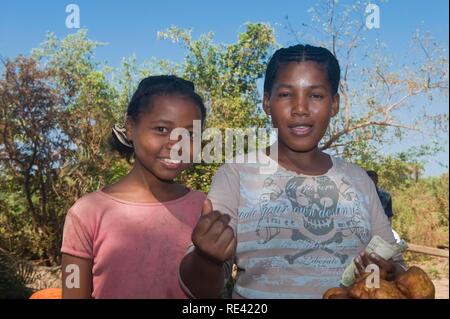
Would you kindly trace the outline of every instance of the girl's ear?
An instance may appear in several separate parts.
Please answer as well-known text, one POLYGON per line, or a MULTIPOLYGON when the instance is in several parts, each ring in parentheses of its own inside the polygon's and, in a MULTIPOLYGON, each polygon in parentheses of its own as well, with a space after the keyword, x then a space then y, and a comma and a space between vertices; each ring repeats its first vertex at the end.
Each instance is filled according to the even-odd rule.
POLYGON ((133 133, 134 123, 132 119, 128 116, 126 120, 125 124, 127 139, 130 141, 134 140, 133 139, 133 133))
POLYGON ((269 116, 271 115, 270 108, 270 97, 268 93, 266 92, 264 93, 263 102, 263 108, 266 114, 269 116))
POLYGON ((331 108, 331 117, 332 117, 336 116, 339 111, 340 97, 339 93, 336 93, 333 98, 331 108))

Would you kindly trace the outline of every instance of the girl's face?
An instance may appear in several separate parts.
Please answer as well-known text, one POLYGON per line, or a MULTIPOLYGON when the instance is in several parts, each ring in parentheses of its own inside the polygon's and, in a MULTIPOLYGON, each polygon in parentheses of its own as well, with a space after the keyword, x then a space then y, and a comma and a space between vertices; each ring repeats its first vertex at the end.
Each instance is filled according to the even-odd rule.
POLYGON ((136 162, 160 180, 170 181, 177 177, 182 171, 190 166, 190 163, 174 163, 170 161, 170 153, 171 149, 179 140, 170 140, 170 134, 173 129, 178 128, 185 128, 191 133, 190 150, 190 161, 192 164, 193 154, 192 132, 194 120, 201 120, 201 112, 198 106, 189 99, 183 96, 175 95, 161 95, 152 98, 152 104, 148 111, 143 111, 139 116, 137 123, 131 120, 127 121, 127 128, 128 138, 132 140, 135 152, 136 162))
POLYGON ((270 95, 265 92, 264 101, 264 108, 266 113, 272 117, 273 126, 278 128, 278 139, 279 143, 291 150, 297 152, 307 152, 316 148, 326 131, 331 117, 337 114, 339 107, 339 94, 333 94, 330 83, 327 76, 327 72, 325 67, 313 61, 306 61, 304 62, 292 62, 284 64, 278 70, 270 95))

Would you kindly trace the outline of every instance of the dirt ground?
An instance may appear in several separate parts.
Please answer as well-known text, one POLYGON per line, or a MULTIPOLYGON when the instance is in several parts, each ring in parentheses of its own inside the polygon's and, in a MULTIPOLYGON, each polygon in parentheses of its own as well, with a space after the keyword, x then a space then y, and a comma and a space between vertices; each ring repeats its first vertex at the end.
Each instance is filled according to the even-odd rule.
POLYGON ((449 279, 447 278, 448 279, 443 279, 433 280, 436 290, 436 299, 449 299, 449 279))

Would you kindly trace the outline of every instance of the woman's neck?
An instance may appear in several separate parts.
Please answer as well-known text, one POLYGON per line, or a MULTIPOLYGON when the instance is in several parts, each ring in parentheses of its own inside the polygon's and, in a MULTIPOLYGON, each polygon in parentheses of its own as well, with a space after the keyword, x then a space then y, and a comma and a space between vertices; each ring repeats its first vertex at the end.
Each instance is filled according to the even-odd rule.
POLYGON ((326 173, 332 166, 332 162, 330 156, 323 152, 319 150, 317 146, 313 149, 308 151, 302 152, 294 151, 278 141, 278 161, 280 165, 289 170, 293 171, 297 173, 302 173, 308 175, 321 175, 326 173))

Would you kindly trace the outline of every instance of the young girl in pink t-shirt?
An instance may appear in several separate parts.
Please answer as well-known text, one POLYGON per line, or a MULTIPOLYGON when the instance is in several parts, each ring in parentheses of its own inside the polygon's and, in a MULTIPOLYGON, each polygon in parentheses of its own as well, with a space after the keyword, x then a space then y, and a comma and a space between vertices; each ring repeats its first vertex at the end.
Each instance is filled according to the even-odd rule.
MULTIPOLYGON (((115 126, 110 141, 111 146, 127 159, 134 158, 133 167, 129 173, 116 183, 82 197, 69 210, 65 222, 62 247, 63 298, 187 298, 178 284, 178 267, 189 243, 192 231, 200 215, 205 198, 203 193, 191 190, 173 181, 190 164, 170 159, 171 148, 179 141, 170 139, 170 132, 176 128, 185 128, 192 134, 194 120, 205 120, 205 107, 200 96, 196 94, 193 83, 174 76, 151 76, 141 81, 128 106, 125 127, 115 126)), ((193 155, 192 139, 190 145, 191 163, 193 155)))

